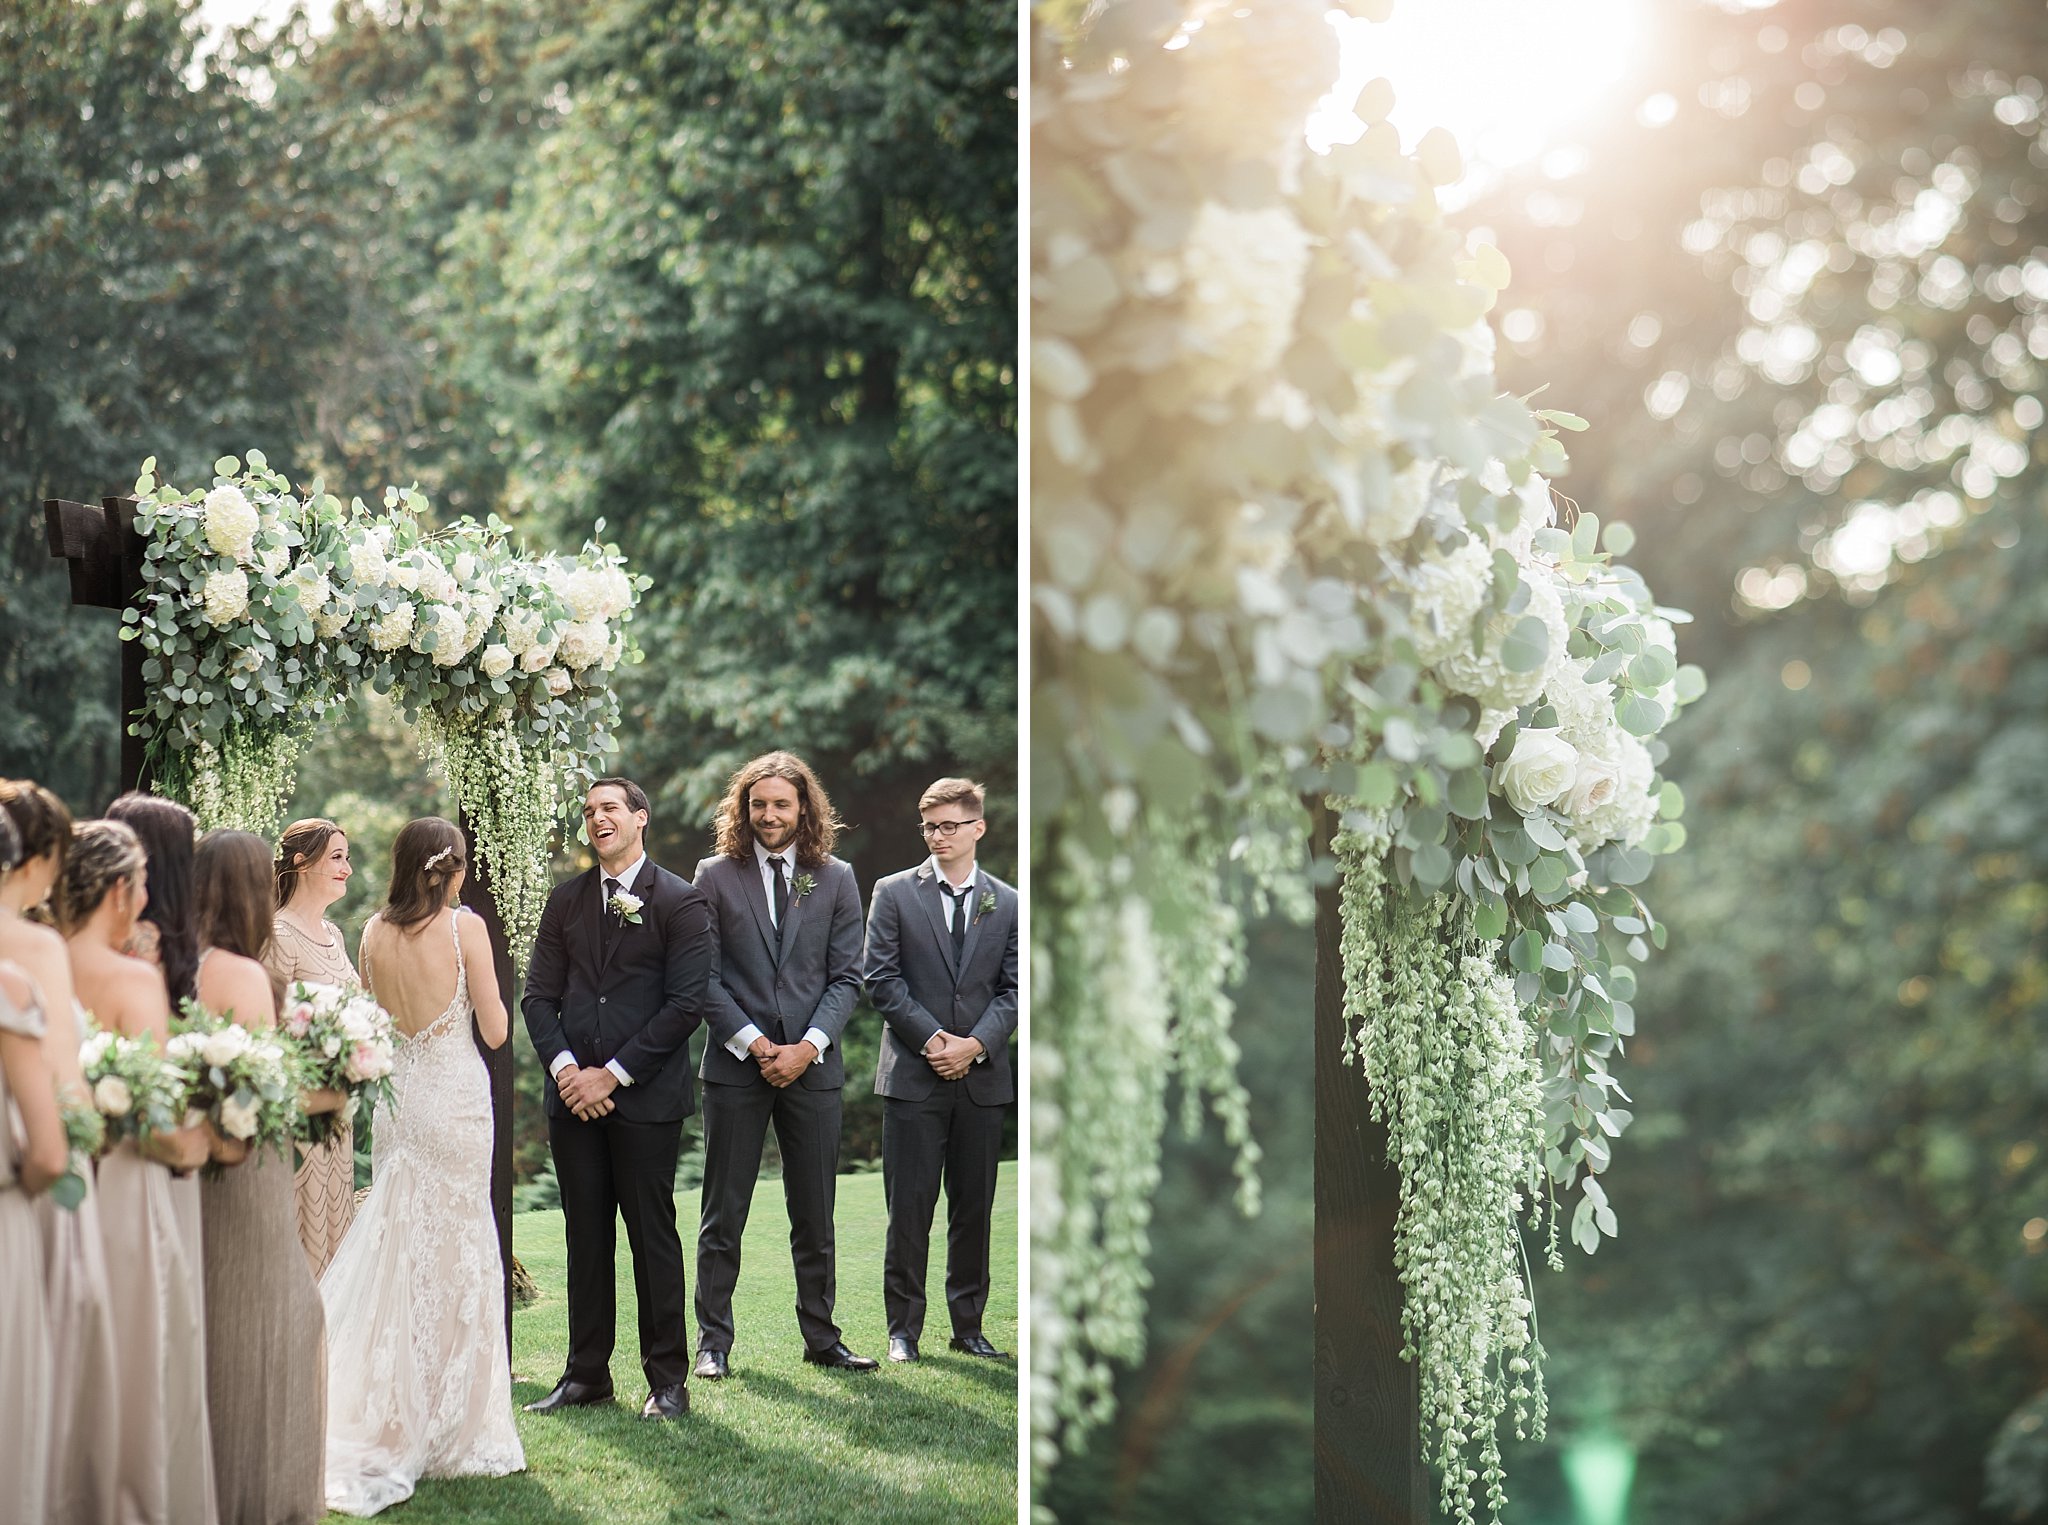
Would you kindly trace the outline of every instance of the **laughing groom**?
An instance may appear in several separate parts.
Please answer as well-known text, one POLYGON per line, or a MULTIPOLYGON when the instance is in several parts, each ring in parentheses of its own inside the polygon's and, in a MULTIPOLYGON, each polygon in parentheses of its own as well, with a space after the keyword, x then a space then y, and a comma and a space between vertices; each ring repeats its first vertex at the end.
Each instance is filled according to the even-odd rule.
POLYGON ((702 1063, 706 1147, 695 1301, 700 1347, 694 1375, 711 1381, 727 1377, 734 1336, 732 1300, 740 1269, 741 1243, 771 1122, 779 1144, 797 1292, 796 1313, 807 1361, 841 1369, 874 1370, 879 1363, 849 1350, 833 1317, 836 1288, 834 1207, 844 1079, 840 1038, 859 995, 862 940, 859 894, 850 865, 830 855, 840 825, 820 782, 803 760, 780 750, 752 760, 733 777, 716 816, 716 854, 699 863, 693 880, 710 904, 718 938, 706 1012, 711 1032, 702 1063))
POLYGON ((642 1366, 650 1389, 641 1417, 676 1420, 688 1411, 688 1353, 683 1256, 672 1201, 682 1122, 695 1109, 687 1039, 702 1019, 715 953, 709 907, 697 888, 650 861, 643 847, 650 803, 637 783, 605 777, 588 789, 583 820, 599 865, 554 888, 543 912, 521 1006, 529 1035, 550 1076, 544 1104, 566 1227, 569 1334, 567 1369, 553 1392, 527 1408, 538 1413, 613 1400, 610 1360, 615 1342, 615 1223, 624 1217, 633 1258, 642 1366))
POLYGON ((888 1216, 883 1285, 891 1361, 917 1361, 925 1311, 930 1231, 942 1181, 948 1201, 946 1293, 954 1350, 992 1359, 1005 1357, 983 1334, 982 1319, 990 1294, 991 1223, 1006 1110, 1016 1097, 1009 1044, 1017 1024, 1018 898, 1011 886, 977 868, 976 845, 985 832, 983 787, 969 780, 949 777, 933 784, 919 801, 920 828, 931 855, 921 866, 881 879, 875 886, 866 940, 865 973, 869 997, 886 1022, 874 1091, 884 1099, 883 1167, 888 1216))

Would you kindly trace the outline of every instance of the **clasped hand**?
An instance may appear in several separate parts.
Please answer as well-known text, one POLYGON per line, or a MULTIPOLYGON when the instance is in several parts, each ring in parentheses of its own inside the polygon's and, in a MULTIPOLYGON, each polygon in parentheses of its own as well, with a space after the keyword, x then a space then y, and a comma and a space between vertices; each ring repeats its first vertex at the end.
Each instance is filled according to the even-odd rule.
POLYGON ((958 1080, 967 1074, 978 1057, 984 1052, 982 1043, 971 1037, 953 1035, 943 1031, 934 1034, 923 1052, 938 1075, 943 1079, 958 1080))
POLYGON ((563 1067, 556 1078, 558 1089, 564 1101, 579 1120, 590 1121, 610 1114, 616 1107, 610 1096, 618 1084, 616 1076, 605 1066, 580 1067, 572 1063, 563 1067))
POLYGON ((818 1057, 818 1049, 807 1039, 788 1045, 777 1045, 763 1035, 755 1039, 749 1048, 750 1055, 756 1059, 765 1078, 775 1087, 784 1088, 796 1081, 818 1057))

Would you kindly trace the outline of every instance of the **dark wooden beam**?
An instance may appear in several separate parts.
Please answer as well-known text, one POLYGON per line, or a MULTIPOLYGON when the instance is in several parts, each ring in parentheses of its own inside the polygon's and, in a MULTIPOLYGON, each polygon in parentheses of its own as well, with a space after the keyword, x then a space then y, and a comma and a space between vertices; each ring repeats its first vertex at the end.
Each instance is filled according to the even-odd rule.
POLYGON ((510 946, 490 882, 479 857, 472 823, 465 813, 460 820, 469 867, 461 899, 482 919, 489 934, 498 984, 509 1018, 507 1040, 494 1050, 476 1033, 475 1040, 489 1074, 494 1123, 491 1181, 491 1200, 498 1231, 504 1277, 504 1323, 508 1354, 511 1340, 512 1225, 514 1072, 512 1031, 518 1026, 514 971, 510 946))
MULTIPOLYGON (((136 604, 142 588, 143 542, 135 523, 139 505, 133 496, 105 497, 97 506, 53 498, 44 502, 46 542, 52 556, 67 560, 73 606, 123 610, 136 604)), ((119 642, 122 679, 119 789, 149 791, 153 785, 142 737, 130 735, 129 727, 147 700, 141 670, 145 652, 138 641, 119 642)))
MULTIPOLYGON (((1315 1341, 1314 1345, 1315 1525, 1430 1525, 1435 1491, 1421 1452, 1419 1377, 1414 1365, 1401 1359, 1401 1290, 1394 1261, 1394 1228, 1399 1202, 1399 1177, 1387 1159, 1385 1130, 1370 1117, 1368 1084, 1357 1068, 1342 1058, 1344 1029, 1339 890, 1334 883, 1318 891, 1316 924, 1315 1051, 1315 1341)), ((1328 844, 1335 824, 1327 810, 1316 810, 1316 842, 1328 844)))

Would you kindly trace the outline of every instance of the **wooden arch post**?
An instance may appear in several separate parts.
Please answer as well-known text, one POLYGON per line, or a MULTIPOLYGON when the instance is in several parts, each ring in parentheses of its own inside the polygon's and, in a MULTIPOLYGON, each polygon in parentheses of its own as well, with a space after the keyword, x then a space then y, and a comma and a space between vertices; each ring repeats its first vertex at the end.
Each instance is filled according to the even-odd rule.
MULTIPOLYGON (((1421 1452, 1419 1373, 1402 1355, 1402 1294, 1394 1254, 1394 1229, 1399 1206, 1399 1174, 1387 1158, 1387 1131, 1370 1116, 1368 1082, 1344 1057, 1344 996, 1340 886, 1334 882, 1318 889, 1316 916, 1314 1128, 1314 1409, 1316 1525, 1430 1525, 1434 1507, 1432 1482, 1421 1452)), ((1328 844, 1336 822, 1326 805, 1314 807, 1315 842, 1328 844)))
MULTIPOLYGON (((97 506, 59 499, 44 500, 46 542, 52 556, 67 561, 73 606, 122 610, 134 605, 142 589, 143 540, 136 526, 137 500, 131 497, 104 497, 97 506)), ((494 1117, 491 1195, 504 1272, 503 1295, 505 1338, 510 1349, 512 1298, 511 1200, 513 1107, 513 1044, 511 1036, 495 1051, 476 1039, 490 1078, 494 1117)), ((153 787, 142 738, 129 734, 129 719, 146 704, 141 642, 120 642, 122 679, 120 787, 148 791, 153 787)), ((471 866, 462 900, 481 916, 490 934, 500 987, 510 1011, 517 1011, 511 955, 491 885, 476 855, 473 826, 465 816, 461 823, 471 866)))

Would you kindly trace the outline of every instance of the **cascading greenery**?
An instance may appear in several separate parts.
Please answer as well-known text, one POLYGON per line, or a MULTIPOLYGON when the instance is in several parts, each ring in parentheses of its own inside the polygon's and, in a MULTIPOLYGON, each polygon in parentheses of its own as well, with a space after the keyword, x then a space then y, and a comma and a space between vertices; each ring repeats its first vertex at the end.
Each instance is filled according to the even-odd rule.
MULTIPOLYGON (((1305 150, 1302 123, 1334 75, 1335 38, 1316 0, 1256 0, 1173 15, 1113 5, 1085 29, 1041 13, 1033 101, 1034 1336, 1043 1378, 1034 1389, 1035 1464, 1042 1473, 1109 1411, 1112 1364, 1141 1350, 1149 1208, 1171 1083, 1237 1138, 1251 1206, 1254 1159, 1230 1029, 1244 910, 1304 908, 1318 879, 1341 874, 1350 1036, 1405 1184, 1396 1251, 1447 1510, 1503 1507, 1499 1424, 1541 1425, 1544 1399, 1518 1217, 1534 1213, 1554 1259, 1567 1203, 1571 1238, 1590 1251, 1616 1224, 1596 1177, 1629 1117, 1611 1068, 1633 1026, 1634 969, 1664 934, 1633 888, 1684 838, 1657 733, 1705 681, 1676 660, 1675 623, 1624 564, 1631 534, 1554 495, 1547 481, 1567 464, 1556 433, 1585 423, 1498 392, 1485 316, 1510 275, 1499 252, 1446 226, 1434 190, 1461 172, 1449 138, 1431 133, 1409 157, 1383 120, 1325 157, 1305 150), (1326 800, 1344 822, 1335 842, 1311 842, 1303 799, 1326 800)), ((1379 84, 1358 109, 1383 116, 1391 97, 1379 84)))
POLYGON ((145 581, 139 605, 124 612, 123 638, 141 640, 150 699, 132 723, 146 739, 160 789, 190 802, 202 823, 273 835, 292 791, 301 744, 321 716, 365 687, 395 695, 474 829, 517 965, 523 969, 549 885, 549 840, 576 786, 612 746, 619 705, 608 675, 640 656, 629 622, 646 579, 629 575, 616 548, 591 540, 575 559, 525 556, 496 518, 430 529, 426 499, 411 489, 386 488, 381 514, 354 500, 346 507, 317 481, 301 495, 254 450, 246 459, 221 458, 210 488, 182 491, 157 480, 152 457, 136 484, 145 581))

